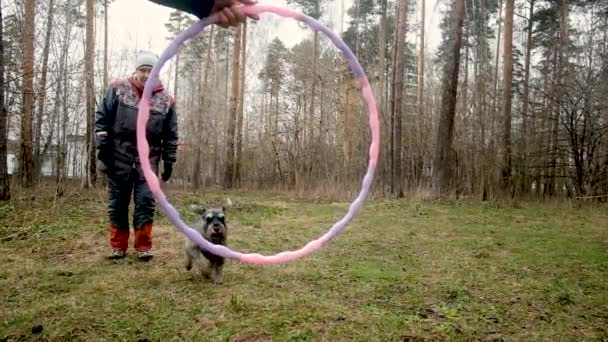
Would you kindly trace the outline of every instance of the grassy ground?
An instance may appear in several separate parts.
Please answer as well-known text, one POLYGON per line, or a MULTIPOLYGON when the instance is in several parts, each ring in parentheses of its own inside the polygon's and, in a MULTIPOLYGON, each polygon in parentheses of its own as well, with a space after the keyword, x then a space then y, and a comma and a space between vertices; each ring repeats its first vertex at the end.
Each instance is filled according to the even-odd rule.
MULTIPOLYGON (((107 260, 108 249, 104 192, 74 194, 56 204, 46 192, 38 192, 34 201, 27 195, 0 206, 0 340, 121 340, 132 341, 209 340, 250 341, 317 340, 338 341, 509 340, 608 340, 608 211, 604 208, 572 208, 523 203, 519 208, 461 202, 370 201, 361 216, 333 243, 307 259, 284 265, 257 267, 228 261, 223 286, 195 279, 182 268, 182 237, 160 213, 155 232, 155 258, 149 263, 139 263, 132 255, 120 261, 107 260)), ((348 204, 261 193, 230 193, 237 206, 228 213, 231 247, 244 251, 258 251, 266 254, 299 247, 326 230, 329 225, 344 214, 348 204)), ((185 210, 190 203, 207 203, 221 198, 219 193, 202 196, 171 192, 172 201, 190 222, 194 217, 185 210)))

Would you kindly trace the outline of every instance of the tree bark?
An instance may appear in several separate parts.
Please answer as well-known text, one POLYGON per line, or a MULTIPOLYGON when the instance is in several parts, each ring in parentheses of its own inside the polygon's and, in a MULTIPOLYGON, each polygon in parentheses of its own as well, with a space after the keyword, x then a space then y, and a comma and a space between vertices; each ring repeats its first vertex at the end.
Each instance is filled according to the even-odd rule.
POLYGON ((108 36, 108 11, 109 7, 108 4, 109 0, 104 0, 104 59, 103 84, 104 90, 109 86, 108 79, 108 45, 109 41, 108 36))
POLYGON ((535 0, 529 0, 529 5, 530 5, 527 30, 527 37, 525 59, 525 71, 523 88, 522 105, 522 156, 523 160, 522 171, 521 188, 522 192, 527 193, 529 189, 528 172, 528 128, 529 120, 528 116, 529 106, 529 92, 530 69, 532 45, 533 25, 532 18, 534 14, 534 8, 535 0))
POLYGON ((551 133, 551 144, 552 146, 550 168, 550 195, 555 195, 558 188, 557 179, 557 167, 559 147, 558 148, 559 140, 560 115, 562 108, 562 96, 564 92, 563 82, 565 77, 567 77, 567 55, 568 33, 568 0, 560 0, 560 14, 559 18, 560 26, 557 57, 557 69, 555 75, 555 92, 554 101, 556 102, 551 133))
POLYGON ((95 114, 94 70, 95 19, 95 0, 87 0, 86 5, 86 25, 85 64, 86 109, 87 125, 86 136, 87 166, 86 179, 83 179, 82 188, 93 187, 96 181, 96 156, 94 128, 95 114))
POLYGON ((4 76, 5 72, 4 57, 4 43, 3 24, 2 1, 0 0, 0 201, 6 201, 11 198, 10 187, 10 180, 8 175, 7 162, 7 112, 5 106, 5 89, 4 76))
POLYGON ((236 30, 236 34, 232 56, 232 82, 230 101, 229 115, 226 146, 226 164, 224 176, 224 188, 233 188, 234 170, 235 136, 236 130, 236 123, 237 109, 239 90, 239 65, 241 38, 241 29, 239 26, 236 30))
POLYGON ((19 157, 19 173, 22 186, 28 188, 33 186, 33 166, 32 133, 33 91, 34 46, 35 36, 35 0, 25 0, 24 4, 25 10, 25 21, 23 55, 23 96, 21 124, 21 139, 19 157))
POLYGON ((426 0, 421 0, 421 8, 420 31, 420 44, 418 58, 418 68, 417 101, 418 113, 421 118, 424 112, 424 98, 423 100, 424 93, 424 89, 425 55, 425 12, 426 0))
MULTIPOLYGON (((199 100, 200 114, 195 117, 192 122, 196 130, 201 133, 196 135, 193 152, 195 153, 195 160, 192 171, 193 188, 196 190, 200 189, 202 173, 201 175, 203 146, 208 145, 208 137, 205 133, 203 135, 206 115, 204 115, 209 109, 210 103, 208 102, 211 92, 209 89, 208 84, 210 69, 212 64, 211 57, 214 35, 214 27, 212 26, 209 32, 209 36, 205 61, 205 67, 203 77, 203 82, 199 89, 199 100)), ((203 74, 202 66, 200 70, 203 74)), ((196 79, 200 79, 200 76, 196 79)))
POLYGON ((395 65, 394 92, 392 107, 394 122, 392 138, 393 138, 393 158, 391 177, 391 192, 398 197, 403 197, 401 173, 401 156, 402 120, 403 100, 405 51, 407 20, 407 10, 408 4, 407 0, 400 0, 399 10, 396 49, 395 57, 396 61, 395 65))
MULTIPOLYGON (((42 134, 42 124, 44 113, 46 98, 46 91, 50 43, 53 31, 54 0, 50 0, 48 12, 45 42, 43 50, 43 57, 38 101, 39 101, 38 109, 35 122, 36 124, 34 134, 34 158, 35 166, 34 168, 36 176, 40 175, 43 157, 45 156, 41 154, 41 149, 40 142, 42 134)), ((50 125, 52 131, 53 124, 50 125)))
POLYGON ((238 106, 238 111, 236 133, 236 146, 235 169, 235 180, 234 182, 236 186, 240 186, 241 182, 241 168, 242 156, 243 134, 244 103, 245 95, 246 64, 247 50, 247 22, 245 22, 242 27, 243 32, 242 35, 241 60, 240 83, 240 92, 238 106))
MULTIPOLYGON (((497 20, 497 25, 498 27, 495 59, 494 80, 493 109, 496 114, 498 111, 497 107, 498 99, 497 101, 498 95, 498 75, 499 63, 500 49, 502 21, 502 14, 503 0, 500 0, 499 8, 499 12, 497 20)), ((493 131, 495 125, 493 123, 492 128, 493 131)))
POLYGON ((514 6, 514 0, 506 0, 505 13, 503 65, 503 105, 502 109, 503 123, 503 140, 502 163, 502 187, 503 191, 509 191, 511 187, 512 159, 511 129, 512 107, 512 90, 513 68, 513 28, 514 6))
POLYGON ((450 52, 450 57, 445 66, 439 122, 437 128, 434 158, 433 161, 433 183, 432 190, 435 197, 439 197, 445 194, 449 189, 451 172, 450 171, 450 152, 452 147, 452 143, 454 124, 454 120, 459 73, 460 58, 462 41, 462 29, 464 18, 465 7, 464 0, 456 0, 452 15, 452 32, 450 52))
MULTIPOLYGON (((59 63, 59 70, 57 79, 56 94, 57 99, 62 98, 63 110, 61 114, 61 119, 58 123, 58 138, 59 142, 57 150, 58 154, 58 160, 56 188, 56 197, 63 196, 65 188, 65 169, 67 153, 66 148, 66 138, 68 119, 67 96, 68 92, 67 87, 67 76, 65 72, 67 68, 68 55, 70 43, 69 39, 71 30, 70 25, 64 25, 64 36, 65 40, 63 45, 59 63)), ((66 23, 71 22, 71 0, 67 0, 65 10, 66 23)), ((60 117, 60 101, 55 101, 53 113, 55 117, 60 117)), ((73 173, 76 174, 76 168, 73 166, 73 173)))

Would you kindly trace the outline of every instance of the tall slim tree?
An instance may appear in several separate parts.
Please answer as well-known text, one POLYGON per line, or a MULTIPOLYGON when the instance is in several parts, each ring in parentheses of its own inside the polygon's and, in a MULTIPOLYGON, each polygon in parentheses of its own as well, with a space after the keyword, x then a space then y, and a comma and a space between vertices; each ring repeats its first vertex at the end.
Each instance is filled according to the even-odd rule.
MULTIPOLYGON (((109 22, 108 17, 109 5, 112 0, 103 0, 104 27, 104 43, 103 41, 104 46, 103 65, 103 81, 102 90, 104 91, 108 88, 109 84, 108 77, 108 61, 109 53, 108 49, 109 41, 109 22)), ((107 179, 106 174, 102 173, 98 175, 101 184, 105 186, 107 179)))
POLYGON ((46 92, 49 54, 51 39, 53 33, 54 7, 54 0, 50 0, 49 3, 46 32, 45 42, 43 50, 43 57, 40 83, 38 95, 38 109, 35 120, 36 124, 34 134, 34 154, 35 170, 36 176, 40 173, 40 169, 42 164, 42 158, 44 157, 41 153, 41 148, 40 144, 42 133, 42 123, 44 114, 46 98, 46 92))
POLYGON ((550 181, 548 195, 554 195, 557 190, 557 178, 558 174, 557 165, 558 161, 559 141, 560 114, 564 101, 563 97, 565 89, 565 78, 568 77, 567 70, 568 54, 567 56, 568 42, 568 25, 569 9, 568 0, 559 0, 559 34, 557 54, 557 63, 554 84, 555 82, 555 110, 552 118, 551 137, 551 155, 549 175, 550 181))
POLYGON ((33 161, 32 138, 32 117, 34 96, 33 91, 34 53, 35 29, 35 0, 25 0, 24 5, 25 9, 24 13, 25 19, 23 41, 23 95, 21 125, 21 139, 19 157, 19 168, 20 182, 23 187, 33 187, 33 161))
POLYGON ((235 185, 240 187, 241 177, 242 149, 243 141, 243 128, 244 110, 246 70, 247 42, 247 21, 242 26, 242 32, 241 60, 240 83, 240 89, 236 128, 236 144, 235 167, 235 185))
MULTIPOLYGON (((210 104, 209 98, 210 90, 208 86, 209 77, 212 60, 211 60, 214 35, 214 26, 209 31, 209 35, 206 54, 204 76, 200 94, 201 106, 201 114, 205 112, 210 104)), ((203 146, 209 142, 204 140, 208 138, 203 134, 198 134, 198 140, 195 149, 195 157, 193 171, 193 186, 195 190, 199 190, 201 183, 201 173, 203 146)), ((205 123, 205 115, 198 115, 195 126, 199 132, 203 131, 205 123)))
POLYGON ((4 75, 5 71, 4 56, 4 45, 2 1, 0 0, 0 201, 4 201, 9 200, 11 196, 10 191, 10 185, 7 166, 7 112, 5 106, 5 99, 4 94, 5 90, 4 75))
POLYGON ((402 123, 404 70, 406 34, 408 2, 407 0, 401 0, 399 5, 398 26, 395 55, 395 60, 394 94, 392 103, 393 129, 392 135, 393 143, 393 158, 391 177, 391 192, 398 197, 403 197, 401 174, 401 157, 402 123))
POLYGON ((502 186, 503 190, 508 190, 511 185, 512 159, 511 129, 512 107, 512 92, 513 70, 513 29, 514 7, 514 0, 506 0, 505 11, 503 62, 503 104, 502 108, 503 128, 502 168, 502 186))
POLYGON ((535 0, 529 0, 529 12, 527 30, 527 36, 525 57, 523 93, 522 98, 522 144, 523 148, 522 155, 522 173, 521 188, 523 192, 528 192, 528 149, 529 151, 528 142, 529 142, 528 135, 529 125, 530 119, 528 118, 529 114, 530 76, 531 54, 533 45, 532 43, 533 33, 533 21, 535 0))
MULTIPOLYGON (((165 24, 165 26, 175 37, 180 33, 185 25, 186 18, 182 11, 175 11, 170 14, 169 23, 165 24)), ((178 98, 178 89, 180 58, 180 54, 178 50, 175 57, 174 85, 174 90, 173 92, 176 99, 178 98)))
MULTIPOLYGON (((315 29, 313 40, 314 40, 313 49, 313 66, 310 79, 311 91, 307 120, 305 125, 307 134, 307 143, 312 144, 314 141, 314 131, 313 126, 315 110, 315 105, 316 87, 318 75, 318 56, 319 38, 318 31, 315 29)), ((305 14, 315 19, 319 19, 321 16, 321 11, 324 0, 288 0, 288 4, 295 4, 302 8, 305 14)), ((309 159, 306 167, 311 172, 313 168, 309 159)), ((310 153, 306 154, 310 157, 310 153)))
POLYGON ((450 153, 452 148, 457 89, 459 76, 460 57, 462 42, 462 29, 464 20, 465 8, 465 0, 454 0, 454 3, 451 16, 452 22, 452 26, 448 59, 444 69, 443 83, 439 121, 437 127, 433 161, 432 188, 434 196, 439 197, 445 194, 449 189, 451 173, 450 153))
POLYGON ((426 10, 425 12, 426 0, 420 0, 420 35, 418 61, 418 71, 417 94, 417 101, 418 113, 421 117, 423 114, 423 106, 424 86, 425 58, 425 16, 426 10))
POLYGON ((227 129, 226 152, 226 165, 224 175, 224 186, 231 189, 234 185, 234 164, 235 142, 237 109, 239 90, 239 64, 241 41, 241 29, 239 26, 236 30, 236 36, 234 42, 234 47, 232 53, 232 77, 231 82, 232 86, 231 90, 229 114, 227 129))
POLYGON ((55 94, 57 99, 61 98, 61 101, 55 101, 53 112, 53 117, 58 118, 58 137, 59 143, 57 146, 57 154, 58 152, 56 187, 55 196, 60 197, 64 195, 65 189, 65 181, 67 150, 67 128, 69 116, 68 105, 68 97, 69 89, 68 76, 65 71, 68 69, 68 57, 71 44, 70 38, 72 30, 72 2, 75 0, 66 0, 64 7, 64 15, 65 21, 64 30, 62 35, 63 39, 61 46, 61 51, 58 63, 59 63, 58 76, 56 80, 55 94))
POLYGON ((385 98, 383 89, 386 77, 385 73, 386 65, 386 49, 387 27, 387 0, 381 0, 380 8, 381 12, 379 22, 379 35, 378 39, 380 48, 379 51, 379 62, 378 71, 380 75, 379 93, 380 93, 379 109, 382 114, 384 112, 385 104, 386 99, 385 98))
MULTIPOLYGON (((500 47, 501 38, 502 20, 502 14, 503 0, 500 0, 498 17, 497 18, 497 22, 498 30, 496 38, 497 38, 496 47, 495 59, 494 78, 494 85, 493 90, 494 94, 493 101, 493 108, 495 112, 498 112, 497 108, 498 98, 498 71, 499 67, 500 47)), ((494 127, 491 128, 494 129, 494 127)))
POLYGON ((88 152, 87 163, 87 176, 83 183, 83 187, 92 187, 96 181, 96 160, 95 145, 94 126, 95 104, 94 73, 95 24, 95 0, 86 0, 86 15, 85 64, 86 112, 87 122, 86 139, 86 147, 88 152))
POLYGON ((103 0, 104 2, 104 46, 103 73, 103 87, 104 91, 109 85, 108 80, 108 42, 109 44, 108 31, 109 27, 108 22, 108 16, 109 4, 110 0, 103 0))

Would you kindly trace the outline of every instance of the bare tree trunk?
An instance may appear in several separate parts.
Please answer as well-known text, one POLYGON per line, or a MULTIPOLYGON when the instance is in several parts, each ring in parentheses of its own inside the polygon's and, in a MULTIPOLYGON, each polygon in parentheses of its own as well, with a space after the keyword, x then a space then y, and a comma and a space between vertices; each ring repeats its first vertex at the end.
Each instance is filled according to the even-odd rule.
MULTIPOLYGON (((555 185, 554 181, 555 177, 555 153, 556 147, 553 140, 554 123, 556 115, 554 113, 557 106, 555 99, 557 98, 558 58, 558 52, 555 50, 552 57, 553 62, 547 73, 551 75, 549 80, 549 75, 547 75, 546 84, 546 94, 550 94, 546 98, 546 106, 543 127, 547 134, 543 138, 545 145, 548 146, 548 170, 544 169, 542 170, 545 182, 543 194, 546 196, 553 196, 555 185)), ((557 34, 554 39, 558 39, 557 34)))
POLYGON ((523 147, 522 156, 523 160, 522 171, 521 188, 522 192, 527 193, 529 189, 528 172, 528 126, 529 120, 528 116, 529 102, 529 90, 530 68, 532 44, 533 23, 532 19, 534 12, 534 8, 535 0, 530 0, 529 2, 530 8, 528 20, 525 60, 525 71, 523 88, 522 109, 522 143, 523 147))
MULTIPOLYGON (((568 19, 569 13, 568 4, 568 0, 560 0, 560 33, 559 44, 558 79, 560 87, 561 88, 566 67, 567 59, 567 51, 568 38, 568 19)), ((563 91, 560 88, 560 96, 563 91)))
MULTIPOLYGON (((211 53, 213 45, 214 31, 214 27, 212 26, 209 32, 209 39, 207 49, 203 82, 200 93, 201 105, 201 113, 203 113, 210 104, 207 100, 210 95, 208 84, 210 69, 212 62, 211 57, 211 53)), ((195 152, 196 154, 193 172, 193 186, 197 191, 200 187, 201 181, 202 147, 207 145, 207 142, 203 140, 209 138, 203 134, 198 134, 199 138, 197 142, 195 152)), ((199 132, 203 132, 205 121, 204 115, 197 115, 198 120, 195 124, 199 132)))
MULTIPOLYGON (((109 8, 108 4, 110 0, 103 0, 104 24, 104 44, 103 67, 103 82, 102 89, 107 89, 109 85, 108 76, 108 53, 109 55, 108 48, 109 42, 108 31, 109 27, 108 20, 108 12, 109 8)), ((107 182, 107 177, 104 173, 100 173, 98 176, 101 185, 106 186, 107 182)))
POLYGON ((239 65, 241 38, 241 28, 237 27, 232 57, 232 89, 230 99, 229 119, 227 125, 227 139, 226 144, 227 148, 226 155, 226 164, 224 176, 224 186, 227 188, 233 188, 234 170, 235 136, 236 126, 237 107, 239 92, 239 65))
POLYGON ((109 10, 108 1, 110 0, 104 0, 104 61, 103 84, 103 88, 105 89, 109 86, 108 79, 108 8, 109 10))
MULTIPOLYGON (((390 115, 389 130, 390 136, 388 156, 389 156, 389 166, 390 173, 389 177, 390 193, 394 195, 394 169, 395 159, 394 161, 395 153, 394 154, 395 144, 394 134, 396 122, 395 113, 396 115, 395 107, 396 99, 395 101, 396 93, 396 72, 397 68, 396 65, 398 57, 397 48, 399 37, 396 32, 393 36, 393 52, 390 86, 390 115)), ((401 3, 400 1, 395 1, 395 26, 399 24, 400 9, 401 3)))
POLYGON ((420 38, 420 44, 418 58, 418 68, 417 101, 418 113, 421 118, 424 111, 424 86, 425 58, 425 12, 426 0, 420 0, 421 5, 420 38))
MULTIPOLYGON (((63 196, 65 188, 65 184, 64 180, 65 176, 66 152, 66 137, 68 120, 67 95, 67 76, 65 72, 67 68, 68 55, 70 43, 69 39, 71 28, 68 24, 71 20, 71 0, 68 0, 65 8, 66 24, 64 28, 64 46, 63 44, 59 64, 59 70, 57 79, 56 94, 57 99, 62 98, 63 106, 63 112, 61 116, 58 134, 58 160, 56 190, 55 196, 59 197, 63 196)), ((60 117, 60 101, 55 101, 53 113, 55 117, 60 117)), ((76 168, 73 166, 73 176, 76 176, 76 168)))
POLYGON ((311 76, 311 96, 309 104, 310 104, 307 118, 305 125, 308 137, 307 140, 307 147, 308 147, 306 155, 307 156, 306 169, 307 179, 310 180, 314 171, 313 165, 315 164, 314 159, 315 140, 314 133, 315 100, 317 72, 318 48, 318 44, 319 40, 318 35, 318 31, 315 31, 313 38, 313 68, 311 76))
MULTIPOLYGON (((469 57, 470 53, 469 42, 470 29, 467 29, 464 35, 465 46, 464 48, 465 52, 464 63, 464 77, 461 94, 460 95, 462 99, 462 119, 463 135, 467 137, 471 136, 469 132, 470 127, 468 111, 469 73, 469 57)), ((457 171, 461 176, 456 181, 456 185, 457 196, 461 193, 461 189, 465 188, 468 182, 467 163, 463 162, 461 172, 457 171)), ((463 140, 462 144, 466 146, 468 142, 463 140)), ((464 154, 462 158, 463 159, 467 158, 464 154)), ((465 10, 465 16, 466 14, 466 8, 465 10)))
POLYGON ((384 96, 383 85, 386 77, 384 72, 386 61, 386 20, 387 4, 387 0, 381 0, 381 14, 379 24, 379 44, 380 48, 378 53, 379 53, 379 67, 380 81, 379 89, 380 97, 380 111, 382 112, 384 108, 385 98, 384 96))
POLYGON ((33 186, 33 162, 32 139, 32 124, 33 98, 33 78, 34 56, 35 26, 35 0, 25 0, 24 4, 25 10, 25 21, 23 55, 23 98, 21 124, 21 138, 19 164, 19 173, 22 186, 28 188, 33 186))
MULTIPOLYGON (((49 126, 51 129, 46 137, 46 138, 41 151, 40 152, 41 160, 39 166, 41 168, 42 164, 43 159, 52 143, 54 134, 54 129, 53 131, 52 126, 53 128, 57 119, 57 116, 51 116, 51 120, 49 126)), ((37 172, 38 172, 42 171, 38 168, 37 169, 36 168, 37 172)))
POLYGON ((505 14, 503 64, 503 106, 502 110, 503 122, 502 181, 502 189, 507 192, 511 190, 512 156, 511 136, 512 98, 513 61, 513 28, 514 6, 514 0, 506 0, 505 14))
MULTIPOLYGON (((380 94, 379 109, 382 118, 384 117, 387 98, 384 90, 387 80, 386 69, 387 23, 387 0, 381 0, 381 13, 379 25, 379 35, 378 39, 380 43, 378 71, 380 75, 379 79, 378 92, 380 94)), ((382 164, 379 170, 379 177, 383 188, 385 183, 386 185, 387 172, 389 172, 388 163, 382 163, 382 164)), ((388 136, 389 132, 386 124, 386 120, 381 120, 381 131, 384 136, 388 136)), ((386 144, 382 148, 381 154, 385 155, 388 151, 386 144)), ((339 141, 343 142, 345 135, 339 141)), ((343 81, 344 83, 347 77, 343 77, 343 81)), ((348 168, 344 167, 342 168, 345 170, 348 168)))
POLYGON ((496 138, 498 130, 496 122, 499 115, 498 104, 498 98, 499 94, 498 89, 498 85, 500 54, 500 45, 502 36, 501 32, 502 26, 502 16, 503 0, 500 0, 499 5, 499 11, 497 19, 498 33, 497 31, 496 42, 494 73, 494 78, 492 106, 491 117, 488 130, 490 138, 489 146, 486 152, 486 155, 489 159, 486 167, 492 171, 486 173, 486 184, 488 188, 495 188, 495 181, 497 172, 494 168, 496 164, 496 160, 495 156, 496 150, 496 138))
POLYGON ((407 0, 400 0, 396 49, 396 55, 394 87, 394 94, 392 106, 394 120, 393 133, 393 158, 391 184, 391 192, 398 197, 403 197, 402 182, 401 176, 402 124, 403 96, 404 88, 403 84, 404 80, 405 46, 406 40, 407 10, 408 4, 407 0))
MULTIPOLYGON (((58 124, 58 141, 57 147, 58 157, 57 166, 56 197, 60 197, 64 195, 65 185, 64 181, 65 177, 65 168, 67 153, 66 149, 67 149, 66 143, 67 143, 66 135, 68 119, 67 110, 64 110, 62 117, 58 124)), ((59 118, 59 101, 57 101, 55 107, 54 116, 59 118)), ((62 89, 61 85, 62 81, 60 76, 58 79, 58 87, 57 93, 61 94, 62 89)), ((61 60, 60 70, 65 68, 63 60, 61 60)), ((76 171, 73 167, 73 175, 75 176, 76 171)))
MULTIPOLYGON (((477 46, 476 52, 477 60, 475 67, 476 98, 475 101, 475 115, 478 120, 478 129, 479 139, 477 145, 474 166, 477 172, 476 176, 477 182, 475 188, 481 194, 481 198, 484 202, 487 198, 488 193, 487 186, 488 160, 486 152, 486 119, 487 115, 486 98, 486 87, 487 75, 486 75, 488 59, 488 50, 485 45, 487 38, 485 19, 481 25, 481 31, 476 30, 480 37, 480 42, 477 46)), ((486 18, 486 5, 484 1, 480 2, 480 14, 481 18, 486 18)))
POLYGON ((564 92, 563 85, 564 78, 567 77, 566 67, 567 59, 568 29, 568 0, 560 0, 560 30, 558 43, 557 62, 557 68, 555 76, 555 82, 556 86, 554 100, 556 102, 551 133, 551 141, 552 149, 551 153, 550 174, 551 190, 550 195, 555 195, 558 189, 557 182, 557 167, 559 147, 558 144, 560 120, 560 115, 562 104, 562 96, 564 92))
MULTIPOLYGON (((193 153, 195 154, 194 162, 192 172, 192 178, 193 186, 194 190, 198 190, 201 184, 201 180, 202 148, 203 148, 200 143, 202 137, 199 135, 198 139, 194 138, 196 142, 193 149, 193 153)), ((194 107, 196 87, 193 84, 193 80, 189 83, 193 86, 190 87, 192 93, 191 100, 191 108, 194 107)), ((197 131, 201 131, 201 122, 203 121, 199 113, 198 120, 193 119, 193 123, 196 127, 197 131)), ((202 100, 201 107, 205 106, 204 105, 204 99, 206 98, 206 94, 201 91, 202 100)), ((209 44, 208 49, 207 55, 209 56, 211 48, 211 44, 209 44)), ((207 63, 209 63, 209 59, 207 59, 207 63)), ((205 89, 205 85, 201 88, 205 89)), ((213 26, 211 28, 213 31, 213 26)))
MULTIPOLYGON (((493 108, 494 112, 497 113, 498 111, 497 106, 498 100, 497 102, 498 94, 498 75, 499 63, 500 49, 502 21, 502 14, 503 0, 500 0, 499 8, 499 12, 497 20, 498 29, 497 36, 496 55, 495 59, 494 80, 493 108)), ((494 129, 494 123, 491 128, 494 129)))
MULTIPOLYGON (((174 83, 174 96, 177 102, 178 96, 178 89, 179 73, 179 69, 180 55, 179 50, 178 50, 175 56, 175 62, 174 83)), ((178 32, 181 32, 182 26, 182 18, 180 15, 180 19, 178 22, 178 32)))
POLYGON ((454 120, 459 73, 460 57, 462 41, 462 30, 464 18, 465 7, 464 0, 456 0, 454 6, 452 16, 452 32, 450 52, 449 58, 445 66, 440 114, 436 135, 435 150, 433 162, 433 184, 432 189, 435 196, 439 197, 443 195, 448 191, 450 183, 450 152, 452 148, 452 143, 454 124, 454 120))
POLYGON ((85 72, 86 94, 86 113, 87 121, 86 140, 87 160, 87 170, 86 179, 83 180, 82 187, 87 188, 93 187, 96 181, 96 161, 94 133, 95 100, 94 83, 94 72, 95 16, 95 0, 87 0, 86 5, 86 35, 85 58, 85 72))
POLYGON ((467 29, 467 33, 465 36, 465 44, 464 51, 465 49, 464 68, 464 73, 463 88, 461 93, 462 101, 462 114, 465 121, 464 125, 465 132, 468 131, 468 123, 466 122, 468 115, 467 116, 468 110, 468 98, 469 68, 469 42, 468 44, 469 33, 467 29))
MULTIPOLYGON (((43 154, 41 156, 41 151, 40 142, 42 134, 42 124, 44 113, 46 97, 46 90, 48 66, 49 54, 51 38, 53 31, 54 0, 49 0, 49 8, 47 22, 45 42, 43 50, 43 58, 39 91, 39 95, 38 99, 39 103, 35 122, 36 122, 34 133, 34 170, 36 178, 40 174, 41 170, 43 154)), ((53 124, 50 125, 52 131, 53 124)))
POLYGON ((10 189, 10 183, 7 166, 7 112, 5 106, 5 93, 4 75, 5 71, 4 60, 4 44, 3 24, 2 1, 0 0, 0 201, 5 201, 9 200, 11 196, 10 189))
POLYGON ((559 97, 559 82, 558 78, 560 78, 558 53, 555 53, 554 58, 554 67, 553 78, 551 82, 551 93, 549 101, 549 109, 547 113, 548 118, 547 123, 548 138, 549 154, 549 169, 547 173, 546 190, 545 195, 554 197, 556 188, 557 162, 557 155, 558 151, 557 142, 559 123, 559 117, 560 109, 558 97, 559 97))
POLYGON ((235 169, 235 185, 240 187, 241 181, 241 165, 242 159, 243 127, 244 108, 245 90, 245 85, 247 45, 247 22, 244 22, 242 28, 243 31, 242 36, 241 59, 240 92, 238 106, 238 111, 236 133, 236 146, 235 169))

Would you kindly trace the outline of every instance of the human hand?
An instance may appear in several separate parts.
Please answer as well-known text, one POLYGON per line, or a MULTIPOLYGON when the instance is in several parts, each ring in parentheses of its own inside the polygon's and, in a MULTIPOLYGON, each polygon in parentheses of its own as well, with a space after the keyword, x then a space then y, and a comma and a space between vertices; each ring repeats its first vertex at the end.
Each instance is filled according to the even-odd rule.
POLYGON ((255 0, 215 0, 215 3, 211 11, 210 15, 217 14, 218 18, 216 24, 222 27, 226 28, 232 26, 236 26, 246 21, 247 17, 255 20, 259 20, 259 16, 255 15, 250 15, 248 16, 243 13, 240 8, 243 5, 253 5, 258 2, 255 0))

